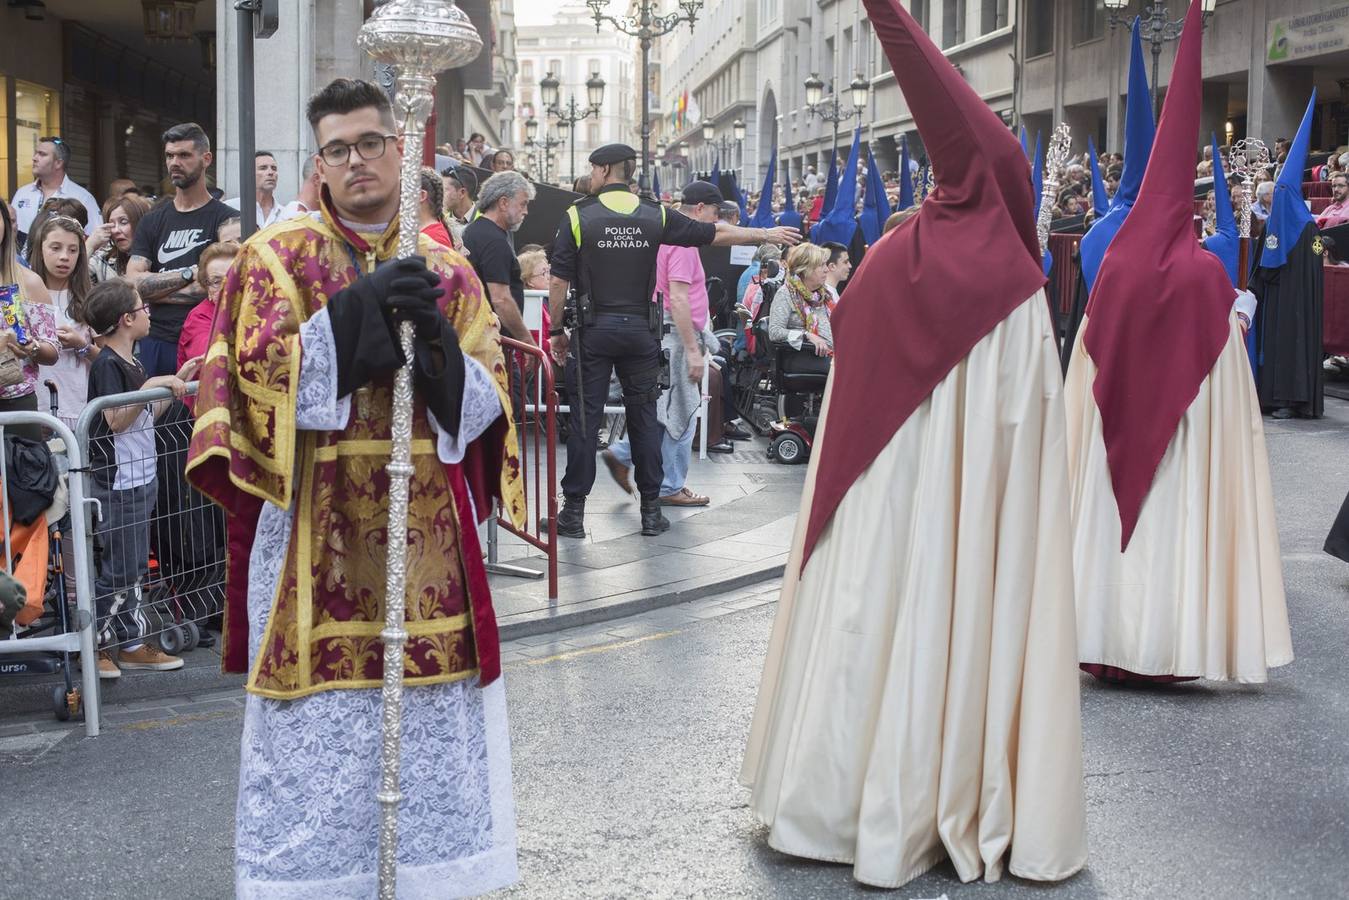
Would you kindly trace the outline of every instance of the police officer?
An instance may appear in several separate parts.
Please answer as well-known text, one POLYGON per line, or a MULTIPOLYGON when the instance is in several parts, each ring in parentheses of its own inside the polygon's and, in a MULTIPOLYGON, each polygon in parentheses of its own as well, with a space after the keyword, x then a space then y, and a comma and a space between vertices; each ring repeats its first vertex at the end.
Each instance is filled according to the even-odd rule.
POLYGON ((550 297, 551 347, 556 362, 564 365, 572 412, 567 444, 567 467, 562 482, 564 504, 556 522, 560 535, 584 538, 584 504, 595 479, 597 440, 612 371, 616 370, 621 384, 641 506, 642 535, 656 536, 670 527, 658 506, 662 471, 660 430, 656 410, 661 370, 660 331, 664 311, 654 303, 655 273, 659 245, 700 246, 704 245, 797 244, 801 232, 788 227, 744 228, 722 222, 698 223, 652 199, 633 195, 628 185, 636 167, 636 150, 622 143, 602 146, 591 154, 591 194, 572 205, 560 225, 552 253, 550 297), (571 284, 575 283, 576 328, 574 338, 563 329, 564 309, 571 284))

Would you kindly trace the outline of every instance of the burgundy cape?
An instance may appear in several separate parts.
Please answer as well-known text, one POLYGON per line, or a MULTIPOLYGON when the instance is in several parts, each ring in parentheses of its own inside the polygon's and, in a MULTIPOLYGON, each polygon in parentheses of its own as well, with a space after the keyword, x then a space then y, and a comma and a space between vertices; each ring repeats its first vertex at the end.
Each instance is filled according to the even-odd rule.
POLYGON ((1016 138, 967 83, 897 0, 864 0, 868 15, 886 53, 932 161, 936 185, 916 215, 875 243, 851 278, 848 304, 841 304, 832 325, 836 349, 829 414, 829 438, 820 449, 814 498, 805 536, 803 565, 846 492, 910 416, 974 346, 1045 284, 1034 216, 1035 200, 1024 155, 1016 138), (968 248, 979 248, 979 264, 971 265, 968 248))

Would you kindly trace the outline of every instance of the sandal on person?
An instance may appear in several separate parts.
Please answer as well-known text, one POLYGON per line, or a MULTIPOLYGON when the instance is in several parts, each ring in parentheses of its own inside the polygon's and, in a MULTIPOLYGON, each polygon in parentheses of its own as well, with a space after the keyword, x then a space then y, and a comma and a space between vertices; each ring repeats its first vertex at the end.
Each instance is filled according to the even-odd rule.
POLYGON ((707 506, 710 502, 710 497, 696 494, 685 487, 670 495, 660 497, 660 503, 667 506, 696 507, 707 506))

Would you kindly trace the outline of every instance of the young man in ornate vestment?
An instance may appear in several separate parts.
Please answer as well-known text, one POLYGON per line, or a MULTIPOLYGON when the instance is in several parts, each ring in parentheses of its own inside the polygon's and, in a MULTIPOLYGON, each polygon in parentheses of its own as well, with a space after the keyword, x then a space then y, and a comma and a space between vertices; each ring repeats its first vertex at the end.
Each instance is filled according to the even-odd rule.
POLYGON ((407 632, 398 853, 399 897, 466 896, 509 884, 517 877, 507 726, 495 619, 474 527, 498 498, 508 516, 523 521, 524 501, 508 405, 507 380, 497 326, 478 279, 464 258, 422 236, 419 257, 396 261, 401 143, 386 94, 369 82, 338 79, 311 98, 308 109, 323 183, 321 215, 276 223, 247 240, 227 279, 202 376, 188 474, 190 481, 231 512, 231 580, 225 630, 225 668, 248 672, 236 833, 236 891, 240 898, 368 898, 376 893, 383 611, 393 371, 404 362, 395 331, 404 318, 415 324, 413 462, 408 519, 407 632))

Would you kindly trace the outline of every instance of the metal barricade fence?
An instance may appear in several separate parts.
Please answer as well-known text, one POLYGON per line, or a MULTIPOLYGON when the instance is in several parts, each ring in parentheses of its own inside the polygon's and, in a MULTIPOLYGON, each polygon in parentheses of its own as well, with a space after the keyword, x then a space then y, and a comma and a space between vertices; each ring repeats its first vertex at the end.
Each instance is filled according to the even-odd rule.
POLYGON ((558 401, 551 362, 546 352, 536 346, 502 337, 510 381, 510 391, 518 437, 518 450, 525 479, 526 523, 523 530, 498 513, 487 520, 487 567, 489 572, 528 578, 548 577, 548 601, 552 604, 558 600, 557 469, 557 419, 558 401), (498 528, 504 529, 545 554, 546 572, 500 562, 498 528))
MULTIPOLYGON (((190 409, 165 387, 97 398, 89 402, 76 425, 76 437, 88 462, 84 473, 86 494, 98 500, 101 514, 90 530, 98 564, 89 581, 102 648, 127 654, 146 644, 169 656, 196 649, 205 621, 223 612, 226 538, 224 512, 188 484, 185 478, 186 456, 194 422, 190 409), (107 416, 122 419, 121 428, 109 427, 107 416)), ((136 668, 168 668, 173 662, 136 656, 136 668)), ((187 390, 195 395, 195 382, 187 390)))
MULTIPOLYGON (((63 719, 83 708, 86 736, 99 735, 100 717, 95 615, 91 575, 93 568, 87 542, 78 538, 88 533, 88 505, 94 501, 87 496, 81 474, 87 462, 83 445, 69 427, 54 416, 35 412, 0 412, 0 446, 7 447, 6 433, 17 426, 35 426, 50 433, 52 452, 66 459, 70 529, 65 534, 57 522, 48 522, 49 552, 38 564, 46 567, 37 580, 43 587, 42 611, 37 619, 13 628, 13 634, 0 635, 0 674, 50 673, 61 669, 66 676, 65 684, 54 687, 57 716, 63 719), (72 552, 71 591, 67 590, 61 547, 70 540, 72 552), (71 682, 70 654, 78 654, 82 685, 77 691, 71 682), (58 664, 39 668, 22 660, 37 654, 43 656, 42 662, 53 662, 44 654, 58 654, 58 664), (71 592, 74 598, 74 612, 69 611, 71 592), (64 698, 66 705, 63 715, 60 704, 64 698)), ((12 543, 15 532, 9 488, 11 483, 6 452, 0 452, 0 503, 3 513, 4 571, 14 574, 22 552, 12 543)))

